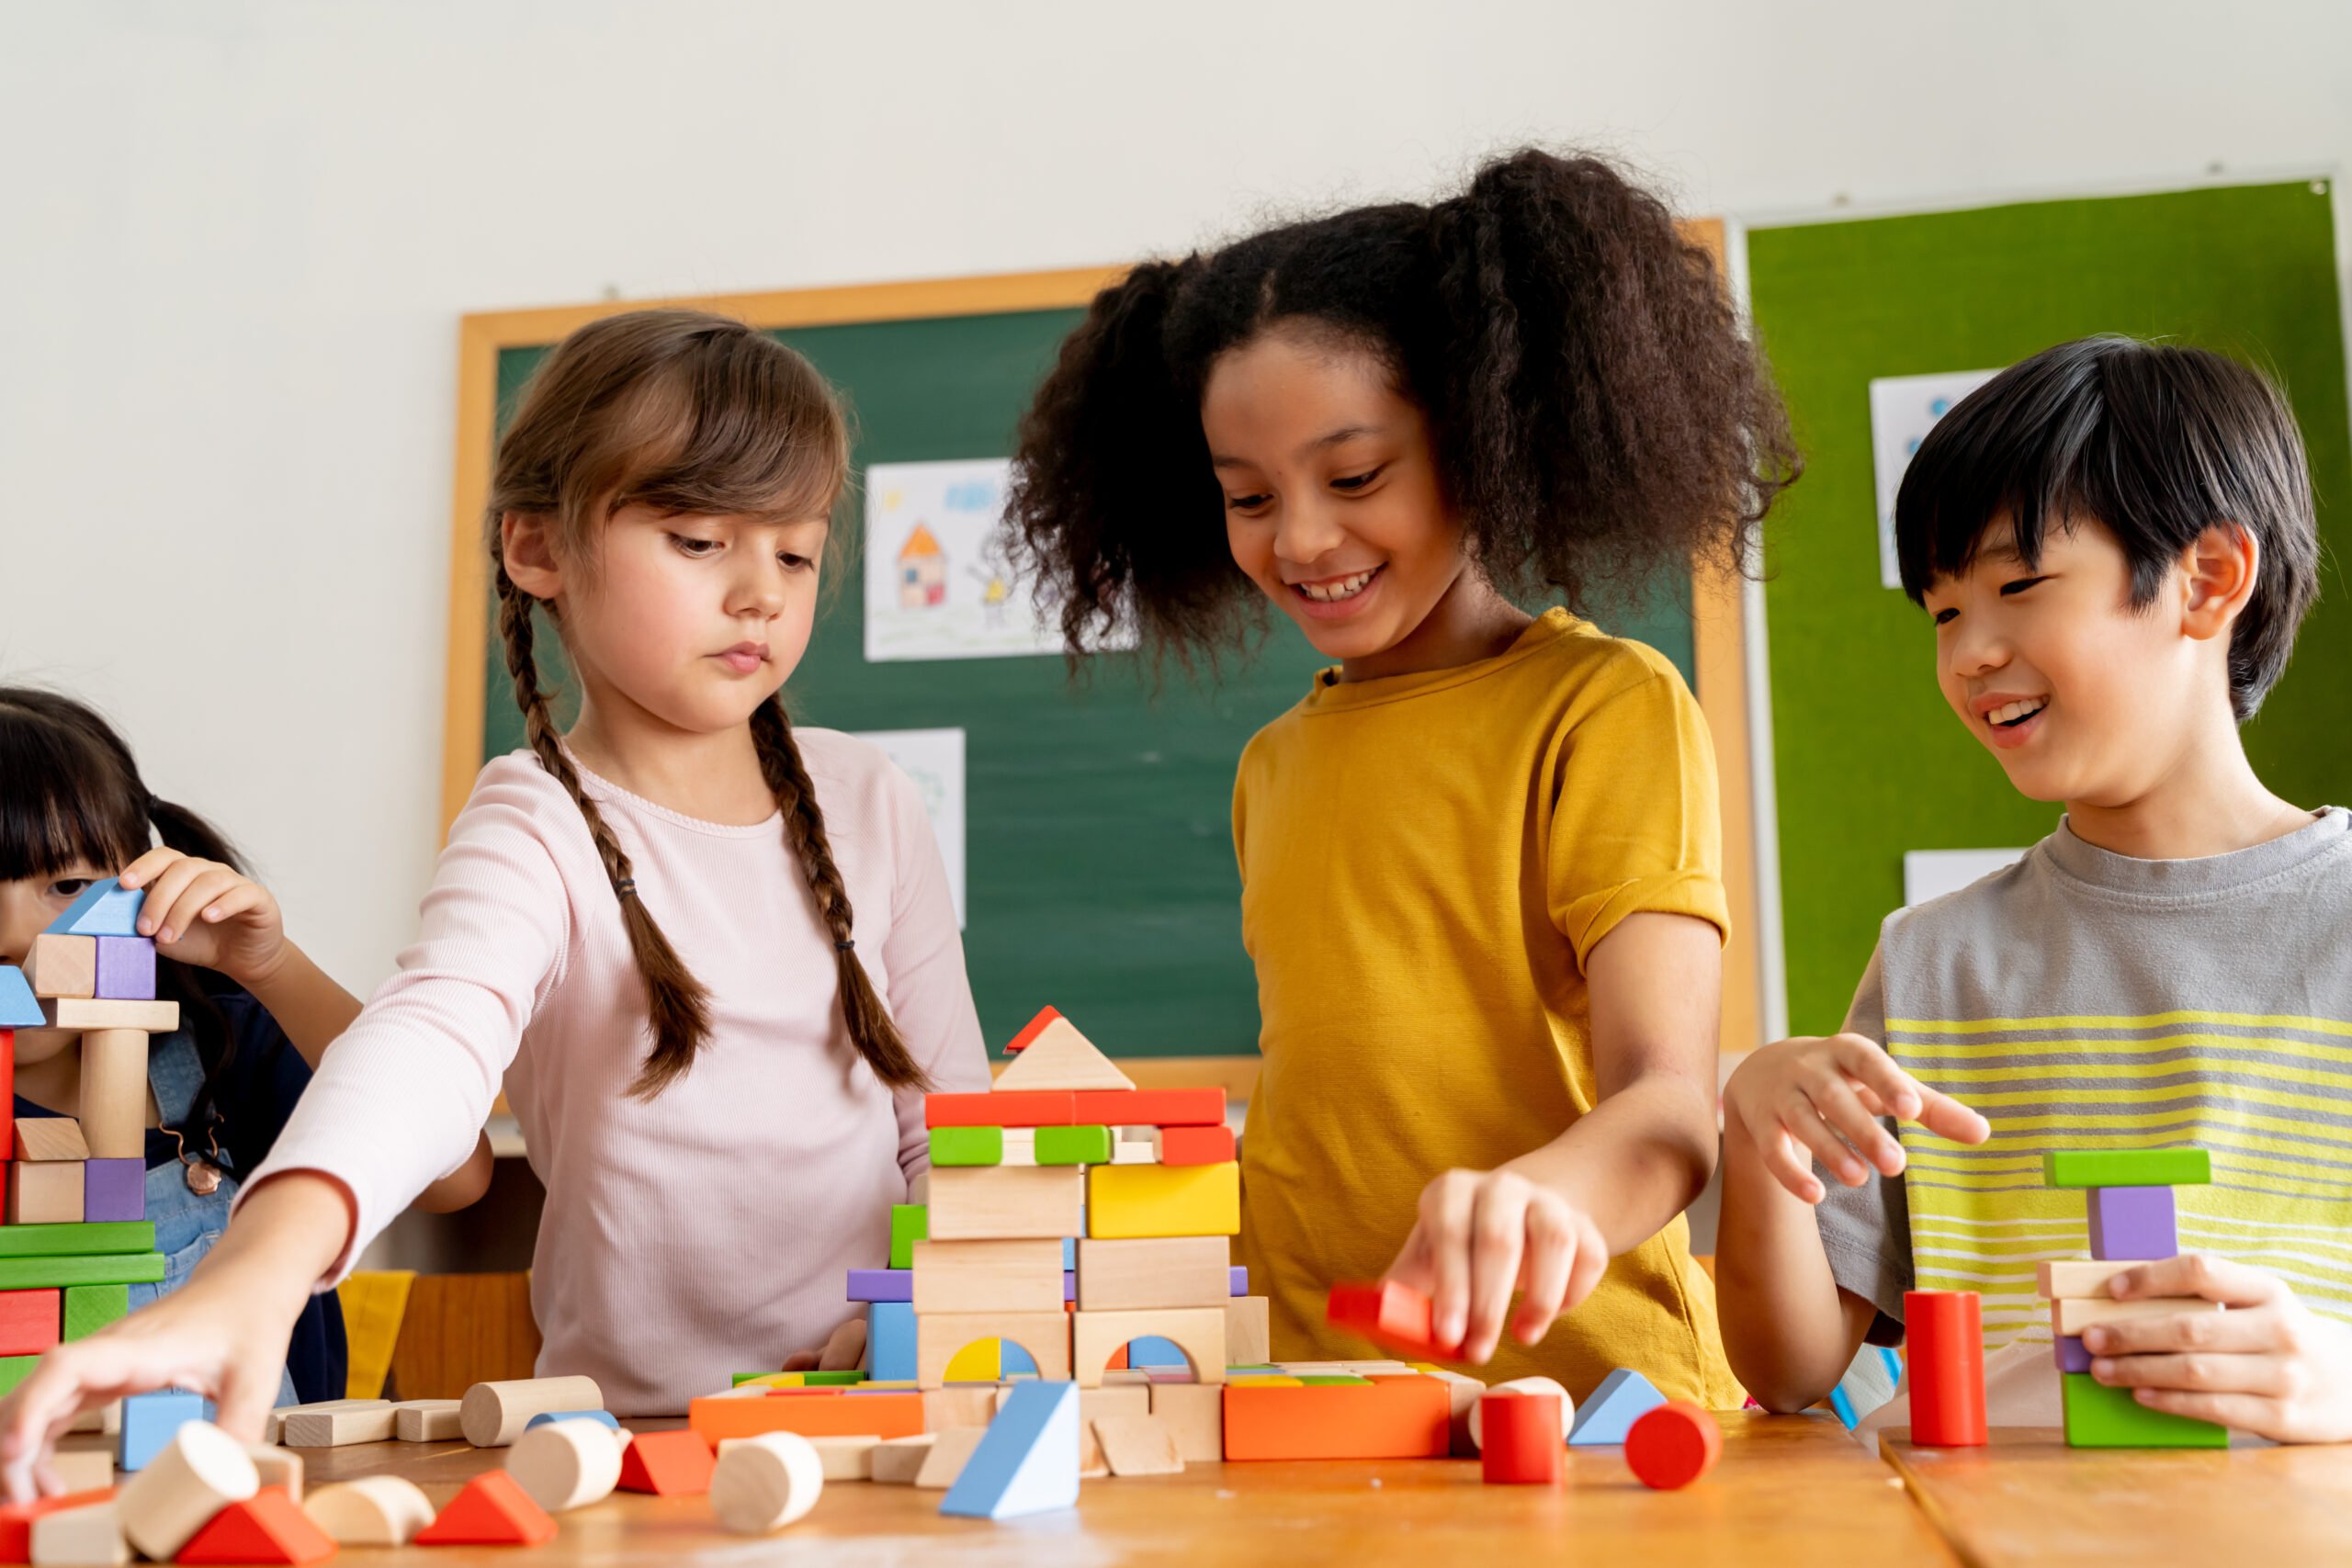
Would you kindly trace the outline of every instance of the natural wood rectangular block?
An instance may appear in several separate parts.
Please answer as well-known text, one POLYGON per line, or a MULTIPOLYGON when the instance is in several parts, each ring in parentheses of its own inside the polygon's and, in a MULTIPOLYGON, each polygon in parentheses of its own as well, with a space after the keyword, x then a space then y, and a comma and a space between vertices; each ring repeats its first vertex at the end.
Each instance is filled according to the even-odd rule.
POLYGON ((38 998, 86 998, 95 997, 97 952, 96 937, 40 933, 33 938, 22 968, 38 998))
POLYGON ((1080 1225, 1084 1174, 1079 1168, 1000 1167, 932 1169, 928 1211, 928 1236, 934 1241, 1076 1236, 1080 1225))
POLYGON ((1230 1297, 1230 1247, 1224 1235, 1114 1239, 1080 1238, 1078 1242, 1078 1304, 1080 1310, 1222 1306, 1230 1297))
POLYGON ((1059 1310, 1064 1298, 1061 1242, 1053 1238, 956 1241, 925 1240, 913 1244, 912 1303, 915 1314, 1059 1310))

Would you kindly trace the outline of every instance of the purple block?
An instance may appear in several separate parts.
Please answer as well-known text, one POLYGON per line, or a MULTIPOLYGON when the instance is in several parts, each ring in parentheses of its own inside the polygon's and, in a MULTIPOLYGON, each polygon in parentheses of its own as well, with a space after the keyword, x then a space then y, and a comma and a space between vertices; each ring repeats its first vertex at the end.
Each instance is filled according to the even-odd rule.
POLYGON ((84 1218, 87 1223, 137 1221, 144 1219, 145 1161, 140 1158, 112 1158, 85 1160, 84 1218))
POLYGON ((1242 1297, 1248 1295, 1248 1272, 1245 1266, 1235 1265, 1229 1267, 1229 1294, 1234 1297, 1242 1297))
POLYGON ((911 1302, 911 1269, 852 1269, 848 1271, 846 1299, 852 1303, 911 1302))
POLYGON ((1077 1299, 1077 1276, 1075 1270, 1065 1270, 1063 1275, 1064 1282, 1064 1299, 1066 1303, 1074 1303, 1077 1299))
POLYGON ((101 999, 152 1000, 156 998, 156 953, 153 941, 147 938, 103 936, 96 938, 96 995, 101 999))
POLYGON ((2079 1336, 2058 1336, 2055 1340, 2055 1362, 2062 1373, 2089 1373, 2092 1359, 2079 1336))
POLYGON ((2094 1258, 2104 1261, 2125 1260, 2132 1261, 2167 1258, 2177 1255, 2174 1195, 2170 1186, 2096 1188, 2086 1190, 2090 1247, 2094 1258))

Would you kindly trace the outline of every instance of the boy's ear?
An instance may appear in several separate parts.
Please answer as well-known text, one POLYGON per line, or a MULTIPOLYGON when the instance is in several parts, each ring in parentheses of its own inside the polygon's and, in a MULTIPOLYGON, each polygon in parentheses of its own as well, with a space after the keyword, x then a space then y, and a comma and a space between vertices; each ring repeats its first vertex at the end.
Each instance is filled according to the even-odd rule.
POLYGON ((2259 561, 2259 544, 2250 530, 2224 522, 2209 526, 2184 552, 2180 568, 2185 577, 2186 595, 2183 606, 2183 631, 2199 641, 2227 636, 2255 590, 2259 561))
POLYGON ((547 517, 508 510, 501 516, 501 549, 503 567, 515 586, 535 599, 554 600, 563 589, 562 566, 555 552, 547 517))

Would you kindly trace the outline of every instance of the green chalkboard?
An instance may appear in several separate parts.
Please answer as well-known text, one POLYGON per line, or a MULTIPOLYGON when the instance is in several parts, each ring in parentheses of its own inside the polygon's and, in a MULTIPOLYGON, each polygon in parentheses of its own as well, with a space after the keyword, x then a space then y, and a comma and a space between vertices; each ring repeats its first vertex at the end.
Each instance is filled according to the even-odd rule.
MULTIPOLYGON (((837 525, 845 542, 810 650, 786 689, 796 720, 850 731, 958 727, 967 730, 967 955, 986 1037, 996 1047, 1046 1004, 1057 1005, 1113 1055, 1193 1056, 1253 1054, 1259 1032, 1254 981, 1239 940, 1238 882, 1229 830, 1234 765, 1249 737, 1306 694, 1320 659, 1285 622, 1254 660, 1228 661, 1214 686, 1170 673, 1155 695, 1136 656, 1104 656, 1089 680, 1073 687, 1058 657, 874 663, 864 660, 862 509, 853 498, 837 525)), ((1080 311, 1055 310, 786 329, 774 334, 803 354, 842 392, 855 421, 855 465, 1007 456, 1018 416, 1080 311)), ((1646 608, 1598 615, 1608 629, 1657 645, 1690 678, 1693 653, 1687 583, 1646 608)), ((497 638, 488 642, 483 756, 523 744, 497 638)), ((545 345, 500 353, 498 408, 503 412, 545 352, 545 345)))
MULTIPOLYGON (((1768 523, 1767 614, 1790 1028, 1814 1033, 1837 1027, 1885 914, 1902 903, 1902 856, 1907 850, 2028 845, 2054 827, 2059 807, 2018 796, 1993 759, 1955 720, 1936 689, 1928 617, 1879 579, 1868 383, 1874 378, 2005 366, 2061 341, 2104 331, 2169 338, 2232 353, 2271 370, 2288 391, 2310 452, 2324 544, 2341 538, 2352 481, 2344 344, 2328 181, 2294 182, 1751 231, 1747 255, 1755 321, 1792 406, 1809 468, 1768 523)), ((2283 796, 2307 806, 2352 798, 2352 728, 2343 722, 2342 678, 2352 654, 2352 614, 2338 560, 2325 558, 2320 605, 2306 623, 2291 669, 2245 736, 2255 766, 2283 796)))

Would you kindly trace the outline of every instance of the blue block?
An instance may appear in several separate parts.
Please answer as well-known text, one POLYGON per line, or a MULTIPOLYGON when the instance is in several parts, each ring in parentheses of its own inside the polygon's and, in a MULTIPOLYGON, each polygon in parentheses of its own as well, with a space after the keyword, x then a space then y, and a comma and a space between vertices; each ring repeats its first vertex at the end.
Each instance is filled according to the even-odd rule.
POLYGON ((1164 1368, 1189 1368, 1190 1360, 1182 1348, 1164 1337, 1144 1336, 1132 1340, 1127 1347, 1127 1365, 1132 1369, 1164 1368))
POLYGON ((145 890, 124 890, 114 878, 93 884, 47 928, 47 934, 130 937, 140 935, 136 924, 146 896, 145 890))
POLYGON ((1830 1396, 1831 1408, 1848 1430, 1854 1430, 1861 1420, 1892 1400, 1899 1384, 1902 1368, 1899 1357, 1891 1348, 1864 1344, 1830 1396))
POLYGON ((117 1461, 122 1472, 141 1471, 171 1440, 180 1427, 191 1422, 213 1420, 216 1412, 213 1403, 194 1393, 162 1391, 124 1397, 117 1461))
POLYGON ((1041 1370, 1027 1351, 1016 1343, 1008 1339, 1000 1341, 1000 1380, 1008 1379, 1017 1374, 1034 1377, 1039 1375, 1041 1370))
POLYGON ((600 1409, 562 1412, 548 1412, 533 1416, 527 1421, 526 1430, 564 1420, 590 1420, 617 1431, 619 1423, 611 1413, 600 1409))
POLYGON ((38 1002, 19 968, 0 964, 0 1029, 40 1028, 45 1026, 45 1021, 38 1002))
POLYGON ((868 1306, 868 1372, 872 1381, 911 1381, 918 1377, 915 1317, 910 1303, 876 1302, 868 1306))
POLYGON ((1244 1297, 1249 1294, 1248 1273, 1245 1266, 1234 1265, 1229 1267, 1229 1294, 1234 1297, 1244 1297))
POLYGON ((1666 1397, 1640 1372, 1623 1368, 1611 1371, 1577 1409, 1567 1440, 1570 1445, 1600 1446, 1623 1444, 1634 1422, 1642 1415, 1667 1403, 1666 1397))
POLYGON ((941 1505, 942 1515, 998 1519, 1074 1506, 1079 1499, 1080 1402, 1076 1384, 1067 1382, 1028 1382, 1015 1385, 941 1505))
POLYGON ((1076 1269, 1075 1237, 1062 1237, 1063 1258, 1062 1268, 1067 1271, 1076 1269))

